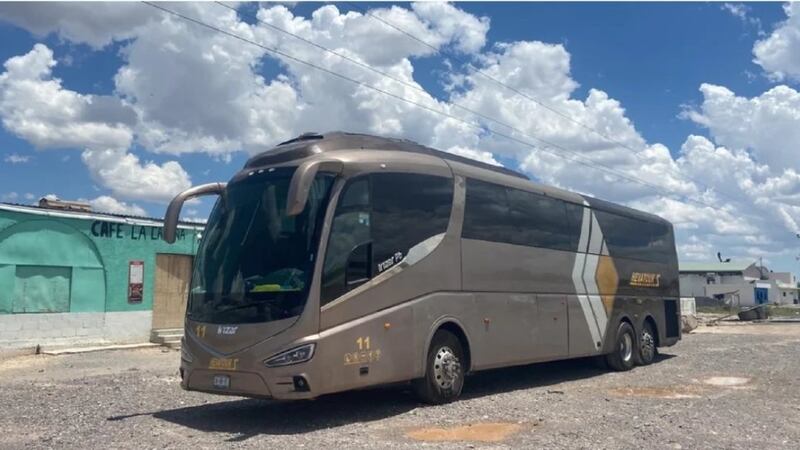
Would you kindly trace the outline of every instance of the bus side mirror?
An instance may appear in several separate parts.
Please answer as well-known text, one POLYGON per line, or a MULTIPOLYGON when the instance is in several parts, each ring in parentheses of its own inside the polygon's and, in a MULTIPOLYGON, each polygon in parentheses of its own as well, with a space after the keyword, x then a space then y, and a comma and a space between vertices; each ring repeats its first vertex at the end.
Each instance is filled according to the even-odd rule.
POLYGON ((188 189, 175 196, 167 208, 164 219, 163 234, 162 233, 163 240, 170 244, 175 242, 176 232, 178 222, 181 209, 184 203, 188 200, 192 198, 209 195, 223 195, 227 183, 217 182, 196 186, 188 189))
POLYGON ((347 290, 352 289, 370 280, 372 276, 372 242, 366 242, 354 248, 347 259, 345 275, 345 282, 347 290))
POLYGON ((336 173, 340 173, 343 168, 343 162, 336 160, 312 160, 301 164, 296 170, 291 179, 287 195, 286 206, 286 216, 294 216, 300 214, 304 209, 309 193, 312 184, 316 175, 319 171, 336 173))

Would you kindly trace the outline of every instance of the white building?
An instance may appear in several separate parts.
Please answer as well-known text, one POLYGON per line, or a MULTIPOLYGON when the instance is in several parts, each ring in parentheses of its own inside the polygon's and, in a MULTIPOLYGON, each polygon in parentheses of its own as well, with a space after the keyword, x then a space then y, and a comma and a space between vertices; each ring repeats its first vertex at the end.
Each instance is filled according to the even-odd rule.
POLYGON ((705 263, 685 262, 679 263, 680 281, 680 292, 682 297, 706 297, 718 299, 723 299, 726 303, 743 306, 749 306, 766 303, 777 304, 800 304, 800 296, 796 277, 790 272, 773 272, 768 269, 753 262, 732 261, 734 262, 713 262, 705 263))

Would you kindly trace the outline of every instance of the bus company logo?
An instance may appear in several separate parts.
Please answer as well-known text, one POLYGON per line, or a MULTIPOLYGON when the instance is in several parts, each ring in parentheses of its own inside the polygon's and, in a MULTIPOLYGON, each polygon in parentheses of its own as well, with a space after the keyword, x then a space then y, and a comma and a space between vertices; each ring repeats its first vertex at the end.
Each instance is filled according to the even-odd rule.
POLYGON ((653 273, 637 272, 632 272, 629 283, 631 286, 646 287, 660 287, 660 274, 653 273))
POLYGON ((238 326, 218 326, 217 329, 217 334, 220 335, 235 335, 238 329, 238 326))
POLYGON ((206 334, 206 326, 204 325, 197 325, 195 329, 195 334, 197 337, 204 338, 206 334))
POLYGON ((393 256, 382 262, 378 263, 378 271, 379 273, 384 271, 398 263, 403 260, 403 256, 402 252, 396 252, 393 256))

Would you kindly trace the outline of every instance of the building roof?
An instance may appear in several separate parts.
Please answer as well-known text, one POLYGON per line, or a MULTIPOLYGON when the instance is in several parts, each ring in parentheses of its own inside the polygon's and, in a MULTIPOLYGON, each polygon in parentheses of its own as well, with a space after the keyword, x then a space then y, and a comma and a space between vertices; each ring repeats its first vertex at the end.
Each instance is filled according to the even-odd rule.
MULTIPOLYGON (((102 220, 150 226, 163 226, 163 218, 157 218, 90 211, 92 212, 48 208, 35 205, 28 205, 13 203, 6 203, 2 202, 0 205, 0 210, 68 218, 94 220, 102 220)), ((179 224, 182 228, 201 228, 205 226, 205 223, 201 223, 188 221, 180 221, 179 224)))
POLYGON ((704 273, 715 272, 744 272, 749 267, 755 263, 752 262, 744 261, 716 262, 679 262, 679 272, 700 272, 704 273))

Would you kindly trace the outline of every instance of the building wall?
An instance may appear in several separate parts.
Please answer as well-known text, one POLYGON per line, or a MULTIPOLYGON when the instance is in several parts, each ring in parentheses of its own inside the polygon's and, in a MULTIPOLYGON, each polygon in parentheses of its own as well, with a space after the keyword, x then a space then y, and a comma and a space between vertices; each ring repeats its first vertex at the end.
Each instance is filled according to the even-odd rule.
POLYGON ((115 343, 132 343, 147 342, 151 329, 152 311, 130 311, 123 312, 42 313, 38 314, 12 314, 0 315, 0 348, 11 348, 37 346, 115 343))
POLYGON ((683 297, 700 297, 705 296, 705 288, 707 284, 706 276, 693 273, 689 273, 687 274, 680 274, 679 278, 680 290, 680 295, 683 297))
POLYGON ((47 336, 72 339, 80 338, 79 334, 103 340, 128 341, 131 333, 144 341, 148 338, 152 312, 156 257, 157 253, 196 254, 200 229, 180 228, 175 244, 168 244, 161 239, 161 226, 110 217, 81 218, 48 216, 0 209, 0 344, 36 340, 37 334, 30 330, 37 329, 40 339, 51 339, 47 336), (130 303, 128 297, 129 265, 131 261, 142 261, 144 265, 142 302, 130 303))
POLYGON ((693 297, 712 296, 707 293, 707 287, 716 293, 719 292, 727 292, 734 289, 729 288, 730 285, 740 285, 745 283, 744 278, 740 275, 722 275, 716 274, 712 276, 714 283, 709 284, 708 281, 709 276, 705 273, 701 274, 697 273, 683 273, 679 275, 681 296, 686 297, 693 297))
POLYGON ((777 303, 782 304, 800 304, 800 295, 796 289, 783 289, 781 288, 777 290, 778 292, 778 298, 777 303))
POLYGON ((728 294, 738 290, 738 294, 725 295, 726 302, 732 299, 734 303, 743 306, 752 306, 756 304, 755 287, 762 287, 767 289, 767 302, 773 304, 793 304, 798 298, 798 293, 796 289, 784 289, 778 283, 786 285, 795 286, 797 278, 790 272, 770 272, 764 267, 763 276, 769 279, 761 280, 762 271, 754 262, 740 273, 729 272, 718 272, 701 273, 694 271, 680 272, 680 291, 682 297, 713 297, 720 294, 728 294), (713 279, 714 283, 708 283, 709 279, 713 279))

